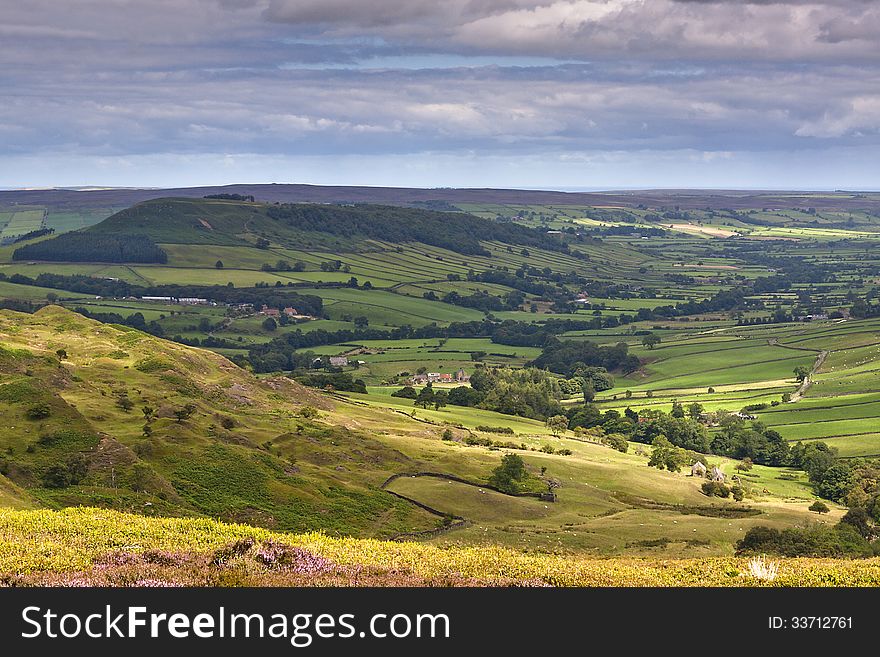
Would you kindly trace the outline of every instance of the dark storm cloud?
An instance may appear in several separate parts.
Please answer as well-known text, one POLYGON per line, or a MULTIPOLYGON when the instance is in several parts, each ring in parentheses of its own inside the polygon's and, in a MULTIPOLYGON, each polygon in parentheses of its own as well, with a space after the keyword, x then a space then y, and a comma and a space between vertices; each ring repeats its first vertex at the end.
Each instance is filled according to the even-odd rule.
POLYGON ((85 0, 61 4, 54 0, 5 3, 0 33, 0 137, 6 157, 50 153, 100 157, 155 154, 262 153, 284 156, 372 156, 470 152, 513 159, 546 152, 573 161, 590 153, 694 152, 721 159, 732 153, 799 152, 835 147, 876 148, 880 139, 880 76, 878 72, 880 11, 874 2, 833 0, 761 2, 694 0, 155 0, 85 0))

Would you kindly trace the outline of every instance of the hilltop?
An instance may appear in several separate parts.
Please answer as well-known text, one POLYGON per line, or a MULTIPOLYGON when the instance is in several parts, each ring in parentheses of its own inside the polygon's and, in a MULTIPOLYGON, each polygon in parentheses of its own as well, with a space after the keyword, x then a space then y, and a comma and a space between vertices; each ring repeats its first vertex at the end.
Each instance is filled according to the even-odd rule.
POLYGON ((570 192, 542 190, 450 188, 418 188, 314 185, 299 184, 235 184, 231 185, 183 188, 75 190, 71 189, 17 190, 0 190, 0 204, 44 205, 67 210, 94 207, 126 207, 151 199, 166 197, 187 197, 198 198, 219 193, 251 195, 262 201, 288 203, 370 203, 408 205, 416 203, 487 203, 521 205, 568 205, 678 207, 694 209, 719 208, 815 207, 829 208, 876 207, 880 201, 876 194, 852 192, 757 191, 739 190, 638 190, 591 192, 570 192))

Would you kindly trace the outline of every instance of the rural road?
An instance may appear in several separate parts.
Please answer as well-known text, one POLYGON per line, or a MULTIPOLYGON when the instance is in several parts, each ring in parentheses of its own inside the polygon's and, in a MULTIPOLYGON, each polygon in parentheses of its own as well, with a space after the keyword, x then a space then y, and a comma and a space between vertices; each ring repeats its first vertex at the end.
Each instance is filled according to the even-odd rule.
POLYGON ((812 368, 791 398, 790 403, 796 402, 800 400, 813 384, 812 377, 821 368, 830 352, 828 351, 821 351, 818 356, 812 368))

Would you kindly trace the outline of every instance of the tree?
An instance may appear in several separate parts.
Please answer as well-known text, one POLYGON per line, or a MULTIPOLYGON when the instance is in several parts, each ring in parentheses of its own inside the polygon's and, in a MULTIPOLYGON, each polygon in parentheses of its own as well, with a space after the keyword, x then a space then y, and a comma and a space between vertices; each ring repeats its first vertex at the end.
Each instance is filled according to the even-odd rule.
POLYGON ((796 378, 798 382, 804 382, 809 375, 810 371, 807 367, 803 366, 799 366, 794 369, 794 373, 796 378))
POLYGON ((818 494, 824 498, 838 501, 847 495, 853 483, 853 475, 850 466, 844 463, 838 462, 828 468, 823 474, 821 480, 818 484, 817 489, 818 494))
POLYGON ((622 434, 613 433, 605 436, 603 439, 603 443, 622 453, 626 453, 628 450, 628 442, 622 434))
POLYGON ((448 393, 444 390, 440 390, 434 393, 433 402, 435 410, 439 410, 440 408, 445 407, 448 403, 448 393))
POLYGON ((46 298, 47 300, 50 304, 54 304, 57 300, 58 299, 58 295, 54 292, 50 292, 46 294, 46 298))
POLYGON ((595 387, 592 381, 588 379, 586 379, 583 384, 582 389, 583 396, 585 405, 591 403, 595 398, 596 390, 595 392, 595 387))
POLYGON ((122 410, 126 412, 130 412, 134 407, 134 403, 130 399, 126 393, 118 395, 115 405, 122 410))
POLYGON ((65 360, 69 357, 65 349, 57 349, 55 353, 59 360, 65 360))
POLYGON ((392 397, 410 399, 415 399, 418 397, 418 393, 413 386, 406 386, 390 394, 392 397))
POLYGON ((215 268, 218 269, 223 269, 224 267, 224 265, 222 261, 221 260, 217 260, 215 264, 215 268))
POLYGON ((178 423, 181 423, 185 420, 189 419, 194 413, 196 409, 196 405, 189 403, 183 407, 175 410, 174 414, 178 423))
POLYGON ((665 469, 671 472, 677 472, 688 462, 688 455, 685 450, 675 446, 664 436, 660 435, 655 438, 652 443, 653 449, 648 465, 660 469, 665 469))
POLYGON ((277 324, 275 320, 271 317, 267 317, 262 323, 262 328, 267 331, 271 332, 277 330, 277 324))
POLYGON ((808 510, 822 514, 829 513, 830 509, 825 503, 819 500, 815 500, 811 505, 808 510))
POLYGON ((662 341, 660 337, 653 333, 649 333, 642 338, 642 344, 649 349, 653 350, 662 341))
POLYGON ((523 459, 519 456, 514 454, 505 454, 502 458, 501 465, 494 469, 492 474, 489 479, 489 483, 500 490, 509 493, 516 493, 519 487, 519 483, 525 480, 528 476, 523 459))
POLYGON ((751 458, 745 456, 742 461, 735 466, 736 470, 744 472, 750 471, 753 467, 753 463, 751 458))
POLYGON ((673 400, 672 407, 670 415, 675 418, 680 419, 685 418, 685 412, 682 404, 677 400, 673 400))
POLYGON ((366 328, 369 324, 369 319, 364 316, 360 316, 354 318, 353 322, 356 328, 362 329, 366 328))
POLYGON ((692 402, 687 408, 688 415, 691 419, 696 421, 700 419, 704 411, 704 406, 698 402, 692 402))
POLYGON ((434 403, 434 392, 432 387, 429 384, 420 391, 414 402, 415 406, 420 406, 426 409, 434 403))
POLYGON ((565 415, 558 415, 547 418, 546 425, 556 437, 565 432, 568 428, 569 420, 565 415))

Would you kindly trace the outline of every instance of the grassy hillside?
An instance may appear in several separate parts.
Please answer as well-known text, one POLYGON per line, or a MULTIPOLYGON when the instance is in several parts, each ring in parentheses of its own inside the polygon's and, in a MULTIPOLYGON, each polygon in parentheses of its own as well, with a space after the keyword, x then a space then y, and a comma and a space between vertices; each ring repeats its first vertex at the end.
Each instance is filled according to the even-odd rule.
POLYGON ((57 307, 48 307, 32 316, 4 311, 0 316, 0 393, 2 474, 47 507, 93 504, 162 515, 206 515, 285 529, 312 529, 380 535, 436 524, 427 514, 378 490, 377 485, 393 472, 409 465, 408 457, 364 434, 300 414, 304 405, 327 405, 313 393, 287 380, 260 382, 213 352, 187 348, 122 327, 100 324, 57 307))
MULTIPOLYGON (((387 536, 439 527, 444 519, 382 489, 383 482, 393 474, 433 471, 484 483, 499 462, 499 448, 468 445, 478 425, 506 426, 511 416, 472 409, 419 410, 389 402, 388 396, 343 396, 307 390, 284 378, 257 379, 215 353, 165 341, 122 326, 104 325, 51 305, 33 315, 0 312, 0 450, 4 477, 15 485, 10 495, 19 506, 33 502, 52 508, 81 505, 99 506, 151 515, 212 517, 282 530, 316 530, 359 536, 387 536), (448 429, 453 440, 442 439, 448 429)), ((732 553, 733 543, 755 524, 783 527, 820 520, 806 509, 813 497, 802 473, 756 466, 748 483, 748 497, 742 505, 708 498, 700 492, 698 479, 647 467, 647 454, 622 454, 601 445, 549 435, 542 423, 520 419, 511 438, 520 448, 537 486, 545 475, 560 480, 559 502, 548 504, 532 498, 498 498, 467 486, 399 478, 388 490, 447 514, 465 516, 470 526, 432 538, 440 543, 501 544, 531 551, 642 552, 672 556, 732 553), (572 451, 568 456, 540 451, 549 446, 572 451)), ((717 459, 722 467, 732 472, 732 461, 717 459)), ((841 514, 837 509, 824 522, 834 522, 841 514)))

